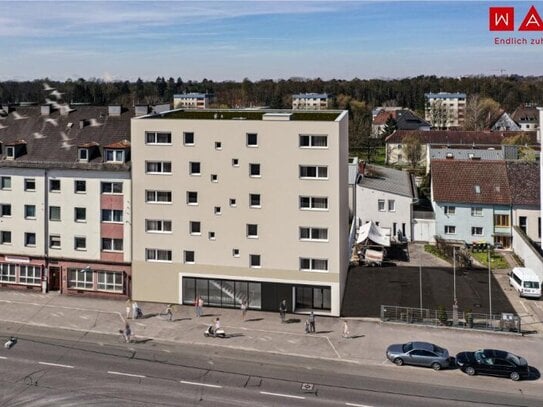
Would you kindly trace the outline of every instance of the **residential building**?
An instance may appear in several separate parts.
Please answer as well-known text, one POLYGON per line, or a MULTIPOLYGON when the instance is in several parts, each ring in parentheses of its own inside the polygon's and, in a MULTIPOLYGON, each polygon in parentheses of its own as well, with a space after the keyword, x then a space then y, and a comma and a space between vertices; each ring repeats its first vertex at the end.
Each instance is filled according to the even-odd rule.
POLYGON ((528 105, 521 106, 516 109, 511 116, 514 121, 520 126, 520 130, 525 131, 536 131, 539 127, 539 118, 538 109, 534 106, 528 105))
POLYGON ((360 220, 360 225, 372 221, 381 228, 386 230, 393 237, 401 236, 409 240, 413 239, 413 205, 418 198, 413 176, 408 172, 375 165, 366 165, 359 177, 356 192, 356 215, 360 220))
POLYGON ((152 116, 142 116, 132 120, 133 210, 135 240, 133 254, 134 298, 138 300, 190 304, 200 295, 209 306, 234 307, 246 299, 251 309, 276 311, 281 300, 287 300, 289 310, 310 310, 329 315, 338 315, 349 261, 348 183, 348 116, 346 111, 309 112, 252 110, 211 110, 187 112, 180 110, 152 116))
POLYGON ((54 110, 50 105, 25 107, 8 107, 4 110, 0 138, 2 145, 2 159, 0 165, 0 285, 6 287, 32 288, 80 295, 126 297, 131 293, 131 241, 130 120, 134 113, 118 106, 102 107, 80 106, 75 109, 54 110))
POLYGON ((207 93, 185 93, 183 94, 175 94, 173 98, 174 98, 174 109, 182 108, 193 109, 205 109, 209 108, 210 101, 211 99, 211 95, 207 93))
POLYGON ((329 104, 331 97, 328 93, 302 93, 300 94, 294 94, 292 97, 292 110, 325 110, 329 108, 329 104))
POLYGON ((505 111, 501 111, 501 112, 498 116, 494 122, 490 127, 490 131, 519 131, 523 130, 519 124, 513 120, 511 116, 505 111))
POLYGON ((416 130, 427 131, 431 129, 431 125, 411 111, 407 109, 399 109, 390 111, 382 110, 373 118, 372 125, 371 137, 377 138, 381 136, 386 129, 387 123, 392 118, 396 130, 416 130))
POLYGON ((437 129, 444 129, 459 128, 464 124, 466 103, 466 93, 456 93, 440 92, 438 93, 425 93, 426 104, 425 107, 425 120, 437 129))

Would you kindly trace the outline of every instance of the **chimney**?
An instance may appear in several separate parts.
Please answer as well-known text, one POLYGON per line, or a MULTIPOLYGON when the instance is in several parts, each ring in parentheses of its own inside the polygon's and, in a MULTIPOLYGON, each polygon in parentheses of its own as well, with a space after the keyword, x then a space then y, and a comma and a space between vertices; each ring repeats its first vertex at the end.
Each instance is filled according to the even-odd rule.
POLYGON ((108 106, 108 115, 111 116, 120 116, 121 114, 121 106, 119 105, 112 105, 108 106))
POLYGON ((79 119, 79 128, 82 129, 84 128, 86 124, 86 120, 85 119, 81 119, 80 121, 79 119))
POLYGON ((51 106, 49 105, 42 105, 41 108, 41 114, 42 116, 46 116, 50 115, 51 111, 51 106))

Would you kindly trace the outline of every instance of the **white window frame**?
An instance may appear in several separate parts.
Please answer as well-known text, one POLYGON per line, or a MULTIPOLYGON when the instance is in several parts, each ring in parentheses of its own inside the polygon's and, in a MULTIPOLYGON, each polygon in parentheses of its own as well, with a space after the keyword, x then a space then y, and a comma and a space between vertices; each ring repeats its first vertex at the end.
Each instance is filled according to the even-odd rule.
POLYGON ((456 207, 451 205, 448 205, 444 206, 444 214, 449 215, 455 215, 456 211, 456 207))
POLYGON ((201 162, 197 161, 189 161, 189 175, 194 176, 201 176, 201 162), (198 170, 197 172, 193 170, 193 165, 197 165, 196 164, 198 165, 198 170))
POLYGON ((0 177, 0 189, 5 190, 11 190, 12 188, 12 178, 9 176, 4 176, 0 177), (7 185, 8 184, 10 185, 7 185))
POLYGON ((62 247, 61 240, 61 236, 57 234, 51 234, 53 235, 49 235, 49 248, 51 249, 60 250, 62 247), (54 244, 52 244, 57 242, 58 240, 58 245, 54 244))
POLYGON ((12 237, 13 239, 12 232, 10 231, 6 231, 2 230, 1 232, 0 230, 0 244, 11 245, 12 243, 12 237), (5 233, 7 238, 8 235, 9 237, 9 239, 5 239, 4 236, 5 233))
POLYGON ((104 161, 110 163, 124 163, 125 161, 125 150, 121 149, 105 149, 104 152, 104 161))
POLYGON ((104 252, 115 252, 119 253, 124 251, 124 240, 121 238, 106 238, 102 237, 101 240, 101 251, 104 252), (104 246, 108 246, 110 248, 105 248, 104 246), (120 242, 120 249, 118 246, 120 242))
POLYGON ((395 200, 391 199, 389 199, 387 203, 388 211, 390 212, 394 212, 396 211, 395 204, 395 200))
POLYGON ((234 248, 233 250, 232 248, 232 256, 238 258, 240 257, 240 253, 239 249, 234 248))
POLYGON ((25 232, 24 235, 24 246, 27 247, 36 247, 36 241, 37 241, 35 232, 25 232), (32 234, 34 237, 34 243, 29 243, 28 239, 32 234))
POLYGON ((474 217, 482 217, 483 215, 483 207, 471 207, 471 216, 474 217))
POLYGON ((74 250, 79 251, 86 251, 87 249, 87 247, 86 242, 87 244, 86 237, 84 236, 74 236, 74 250), (83 246, 79 245, 78 247, 78 242, 83 242, 84 244, 83 246))
POLYGON ((123 183, 121 182, 106 182, 102 181, 101 184, 101 194, 114 195, 119 195, 123 194, 123 183), (115 192, 115 188, 117 190, 120 185, 120 192, 115 192), (104 190, 106 189, 111 189, 111 192, 107 191, 104 190), (109 188, 106 188, 106 186, 109 186, 109 188))
POLYGON ((249 267, 252 268, 261 268, 262 266, 262 259, 260 254, 249 254, 249 267), (258 258, 258 264, 257 264, 252 260, 257 260, 258 258))
POLYGON ((259 163, 249 163, 249 177, 254 178, 261 178, 262 174, 261 173, 261 164, 259 163), (258 168, 258 173, 256 174, 252 174, 253 170, 253 168, 258 168))
POLYGON ((29 204, 25 204, 24 207, 24 218, 33 220, 36 219, 36 205, 29 204), (29 208, 33 208, 33 215, 28 215, 27 211, 29 208))
POLYGON ((195 264, 195 251, 193 250, 184 250, 183 253, 183 263, 186 264, 195 264), (188 260, 188 256, 191 254, 192 256, 192 260, 188 260))
POLYGON ((328 149, 328 136, 324 134, 299 134, 299 147, 303 149, 328 149), (325 142, 324 145, 319 145, 318 140, 322 140, 323 138, 325 142))
POLYGON ((79 194, 85 194, 87 191, 86 184, 86 180, 74 180, 74 193, 79 194), (84 188, 82 189, 78 189, 78 185, 83 185, 84 188))
POLYGON ((299 210, 316 211, 328 211, 328 197, 320 196, 299 196, 299 210), (325 205, 324 207, 320 207, 319 200, 325 200, 320 203, 325 205))
POLYGON ((101 222, 104 223, 113 223, 122 224, 124 221, 124 214, 123 210, 117 209, 101 209, 101 222), (120 220, 119 218, 120 215, 120 220))
POLYGON ((195 133, 193 132, 183 132, 183 144, 186 146, 194 146, 195 144, 195 133), (192 138, 192 142, 188 142, 187 139, 190 134, 192 138))
POLYGON ((153 131, 148 131, 146 132, 145 133, 145 144, 148 145, 172 145, 172 136, 171 132, 163 132, 159 131, 151 132, 153 131), (159 138, 165 136, 170 139, 168 140, 170 141, 159 141, 159 138))
POLYGON ((198 192, 196 191, 187 191, 186 194, 186 201, 187 205, 196 206, 198 205, 198 192), (191 195, 192 194, 196 194, 196 200, 194 201, 192 200, 191 195))
POLYGON ((260 208, 262 207, 261 202, 261 194, 251 193, 249 195, 249 207, 252 208, 260 208), (253 198, 258 199, 258 204, 253 204, 253 198))
POLYGON ((59 179, 50 179, 49 182, 49 192, 53 192, 56 193, 61 192, 61 180, 59 179), (53 183, 55 183, 55 185, 58 181, 58 189, 53 189, 53 183))
POLYGON ((189 234, 195 236, 200 236, 201 234, 202 226, 200 221, 189 221, 189 234), (194 230, 198 229, 198 231, 196 231, 194 230))
POLYGON ((250 148, 256 148, 259 146, 258 141, 258 133, 252 133, 254 132, 248 133, 250 132, 246 133, 246 146, 250 148), (250 139, 253 135, 255 138, 255 143, 250 143, 250 139))
POLYGON ((236 198, 230 198, 229 201, 229 206, 232 207, 237 207, 237 202, 236 198))
POLYGON ((300 258, 300 271, 315 272, 327 272, 329 271, 328 266, 328 259, 305 258, 300 258), (325 262, 325 268, 319 268, 316 266, 320 263, 318 262, 325 262), (308 267, 304 267, 304 263, 308 263, 308 267))
POLYGON ((94 286, 94 273, 92 270, 69 268, 68 271, 68 289, 85 290, 93 290, 94 286))
POLYGON ((0 283, 16 283, 16 269, 15 264, 11 263, 0 263, 0 283))
POLYGON ((247 224, 246 227, 246 237, 249 239, 258 239, 259 235, 258 228, 258 224, 247 224), (254 230, 250 230, 252 229, 256 229, 256 231, 254 230))
POLYGON ((306 180, 328 180, 328 166, 310 165, 299 165, 299 178, 306 180), (315 174, 314 176, 308 175, 303 175, 303 171, 307 173, 310 169, 314 170, 315 174), (327 174, 323 177, 323 172, 327 174))
POLYGON ((112 292, 119 293, 123 293, 124 287, 124 277, 122 272, 110 271, 104 270, 100 270, 96 272, 97 276, 97 291, 112 292), (120 282, 115 281, 117 276, 120 276, 120 282), (112 281, 109 281, 110 277, 114 277, 112 281))
POLYGON ((41 266, 33 265, 29 265, 21 264, 19 267, 19 284, 22 284, 32 286, 39 286, 41 283, 41 266))
POLYGON ((160 204, 158 205, 167 204, 172 204, 173 199, 172 196, 173 195, 171 191, 153 190, 147 190, 146 189, 145 194, 146 203, 153 204, 160 204), (159 196, 162 194, 166 194, 165 198, 167 198, 169 193, 169 200, 159 200, 159 196), (152 195, 151 197, 150 199, 150 195, 152 195))
POLYGON ((87 219, 86 214, 86 208, 84 207, 74 207, 74 221, 80 223, 85 223, 87 219), (84 217, 82 218, 78 218, 78 210, 83 210, 84 214, 84 217))
POLYGON ((299 227, 299 240, 302 241, 308 241, 325 242, 329 241, 328 232, 328 228, 313 227, 309 227, 305 226, 303 227, 299 227), (313 236, 321 233, 322 232, 326 233, 326 238, 317 238, 313 236), (309 237, 301 237, 305 234, 309 235, 307 236, 309 237), (304 233, 307 231, 309 233, 304 233))
POLYGON ((12 211, 11 204, 0 204, 0 217, 11 217, 12 215, 12 211), (4 208, 9 208, 9 214, 4 214, 4 208))
POLYGON ((145 170, 146 174, 155 175, 165 175, 163 174, 171 175, 172 173, 172 165, 171 161, 145 161, 145 170), (150 168, 150 167, 156 167, 151 169, 150 168))
POLYGON ((239 159, 237 158, 233 158, 232 161, 232 166, 234 167, 238 167, 240 166, 239 161, 239 159))
POLYGON ((147 262, 152 262, 171 263, 172 261, 172 252, 171 250, 159 249, 152 249, 146 248, 145 251, 145 258, 147 262), (159 259, 160 255, 167 255, 165 256, 170 258, 165 260, 163 259, 159 259))
POLYGON ((87 148, 79 148, 78 151, 78 160, 82 162, 88 162, 89 160, 89 149, 87 148))
POLYGON ((6 149, 6 156, 8 159, 12 159, 15 158, 15 147, 13 146, 7 146, 6 149))
POLYGON ((49 221, 58 222, 60 222, 62 219, 62 210, 60 206, 49 206, 49 221), (56 213, 57 208, 58 210, 58 219, 56 216, 54 219, 53 214, 53 209, 56 213))
POLYGON ((386 210, 386 201, 383 199, 378 199, 378 211, 381 212, 385 212, 386 210))
POLYGON ((445 225, 444 228, 444 233, 447 235, 455 235, 456 233, 456 226, 454 225, 445 225))
POLYGON ((484 228, 479 226, 472 226, 471 229, 471 235, 474 236, 483 236, 484 234, 484 228), (478 230, 476 229, 480 229, 480 233, 474 233, 478 230))
POLYGON ((24 190, 27 191, 32 192, 36 191, 36 182, 35 178, 25 178, 24 181, 24 190), (29 187, 29 183, 33 183, 35 187, 31 188, 29 187))
POLYGON ((145 219, 145 230, 147 233, 172 234, 172 220, 165 220, 145 219))

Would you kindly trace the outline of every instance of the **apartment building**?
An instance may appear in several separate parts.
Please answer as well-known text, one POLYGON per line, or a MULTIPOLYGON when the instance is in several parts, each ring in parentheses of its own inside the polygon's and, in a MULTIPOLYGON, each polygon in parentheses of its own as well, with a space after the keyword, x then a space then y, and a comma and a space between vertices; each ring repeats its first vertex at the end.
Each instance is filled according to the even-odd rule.
POLYGON ((292 97, 292 110, 325 110, 329 108, 330 96, 326 93, 302 93, 300 94, 294 94, 292 97))
POLYGON ((343 111, 310 112, 251 110, 208 110, 199 112, 179 110, 132 119, 133 208, 134 230, 133 265, 134 298, 138 300, 191 304, 200 295, 208 306, 237 307, 244 299, 252 309, 276 311, 281 300, 287 300, 288 309, 300 312, 309 310, 328 315, 338 315, 348 266, 348 169, 348 113, 343 111))
POLYGON ((206 93, 187 93, 183 94, 174 94, 174 109, 182 108, 195 109, 205 109, 209 108, 210 98, 211 100, 211 95, 206 93))
POLYGON ((466 98, 466 93, 456 93, 440 92, 438 93, 425 93, 426 104, 425 105, 425 120, 431 123, 432 126, 437 129, 443 129, 458 128, 463 126, 465 118, 466 98))
POLYGON ((130 169, 130 122, 133 112, 124 110, 119 106, 102 107, 80 106, 75 109, 56 110, 47 106, 7 107, 2 109, 0 176, 0 287, 25 288, 81 295, 122 297, 130 295, 131 274, 130 169))

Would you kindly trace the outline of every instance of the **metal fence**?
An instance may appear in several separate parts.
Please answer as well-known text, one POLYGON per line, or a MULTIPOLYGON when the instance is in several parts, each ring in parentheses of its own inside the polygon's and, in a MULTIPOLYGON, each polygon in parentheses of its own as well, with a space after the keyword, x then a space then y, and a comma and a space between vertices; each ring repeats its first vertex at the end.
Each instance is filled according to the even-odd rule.
POLYGON ((449 310, 442 309, 436 310, 421 308, 405 307, 381 305, 381 311, 380 316, 382 321, 421 325, 444 326, 476 330, 497 331, 521 333, 521 320, 519 316, 511 313, 493 314, 492 315, 486 314, 461 311, 457 309, 449 310))

